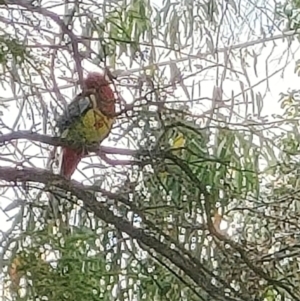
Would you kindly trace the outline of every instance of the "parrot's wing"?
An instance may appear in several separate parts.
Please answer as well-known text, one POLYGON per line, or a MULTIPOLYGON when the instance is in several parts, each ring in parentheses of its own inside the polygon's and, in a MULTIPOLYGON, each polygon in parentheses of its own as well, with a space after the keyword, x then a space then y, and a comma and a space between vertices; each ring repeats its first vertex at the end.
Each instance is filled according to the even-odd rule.
POLYGON ((57 120, 57 125, 60 135, 64 135, 62 134, 75 122, 81 117, 90 109, 94 108, 96 105, 96 99, 94 94, 93 91, 88 91, 85 93, 81 93, 76 96, 68 105, 66 109, 63 113, 57 120))

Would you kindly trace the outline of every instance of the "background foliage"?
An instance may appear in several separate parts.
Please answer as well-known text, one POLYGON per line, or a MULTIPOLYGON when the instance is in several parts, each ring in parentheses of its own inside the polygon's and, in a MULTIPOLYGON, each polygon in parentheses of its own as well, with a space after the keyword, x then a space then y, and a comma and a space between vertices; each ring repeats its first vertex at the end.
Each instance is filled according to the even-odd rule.
POLYGON ((299 3, 290 1, 277 3, 263 0, 229 1, 172 0, 60 1, 7 1, 0 1, 0 123, 1 285, 3 300, 67 300, 236 300, 300 300, 299 277, 299 123, 299 92, 297 88, 299 69, 298 15, 299 3), (55 138, 55 118, 80 89, 80 84, 87 71, 111 70, 120 114, 111 134, 98 151, 81 162, 71 182, 57 177, 52 155, 54 147, 65 143, 55 138), (51 193, 62 201, 59 212, 48 203, 51 193))

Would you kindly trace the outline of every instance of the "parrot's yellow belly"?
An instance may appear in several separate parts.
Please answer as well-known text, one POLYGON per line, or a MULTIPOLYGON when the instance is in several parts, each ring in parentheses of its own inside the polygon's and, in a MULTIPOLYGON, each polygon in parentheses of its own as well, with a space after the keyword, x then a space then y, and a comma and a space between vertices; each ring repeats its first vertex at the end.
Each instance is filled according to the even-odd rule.
POLYGON ((110 118, 103 114, 101 111, 97 110, 91 109, 75 123, 71 126, 63 136, 68 140, 75 141, 80 143, 87 144, 99 143, 103 141, 107 137, 111 130, 112 126, 114 122, 114 118, 110 118))

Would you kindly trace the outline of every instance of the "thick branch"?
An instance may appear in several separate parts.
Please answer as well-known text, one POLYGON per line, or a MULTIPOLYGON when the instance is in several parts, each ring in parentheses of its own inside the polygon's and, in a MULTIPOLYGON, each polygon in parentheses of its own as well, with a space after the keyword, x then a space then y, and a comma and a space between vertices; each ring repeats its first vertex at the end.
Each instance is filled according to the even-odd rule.
MULTIPOLYGON (((107 223, 112 224, 120 231, 126 233, 131 237, 146 246, 160 254, 180 269, 198 285, 216 297, 218 289, 208 282, 199 271, 201 271, 201 267, 197 267, 193 262, 181 254, 178 250, 172 249, 167 245, 163 243, 143 230, 135 227, 128 221, 123 218, 115 216, 112 211, 108 209, 105 203, 98 202, 93 193, 87 190, 85 186, 75 181, 70 181, 66 180, 60 176, 51 173, 42 169, 38 169, 26 168, 18 169, 7 167, 0 167, 0 180, 16 183, 38 182, 47 185, 50 183, 55 186, 69 191, 74 195, 83 201, 86 208, 95 214, 99 218, 107 223)), ((226 300, 235 300, 229 297, 228 296, 226 300)))
MULTIPOLYGON (((300 300, 289 286, 285 283, 270 276, 259 266, 251 261, 243 248, 240 244, 225 236, 215 229, 211 218, 208 218, 207 221, 208 228, 212 236, 216 237, 220 240, 227 243, 229 245, 236 251, 238 251, 241 257, 247 266, 259 276, 267 281, 270 285, 279 287, 283 289, 295 300, 300 301, 300 300)), ((172 161, 181 168, 181 170, 185 172, 192 182, 194 182, 200 189, 205 196, 205 203, 206 215, 209 217, 211 210, 211 194, 207 193, 204 185, 197 177, 192 171, 187 164, 187 163, 171 154, 167 154, 166 158, 170 159, 172 161)))

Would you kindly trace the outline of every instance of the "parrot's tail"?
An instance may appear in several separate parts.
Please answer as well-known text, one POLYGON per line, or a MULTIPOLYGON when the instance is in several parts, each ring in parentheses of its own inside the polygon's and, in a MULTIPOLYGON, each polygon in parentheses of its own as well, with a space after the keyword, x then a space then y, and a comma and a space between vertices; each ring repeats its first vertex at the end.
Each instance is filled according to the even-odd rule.
POLYGON ((70 179, 72 175, 75 171, 77 166, 83 157, 83 152, 69 148, 63 148, 62 151, 62 158, 60 170, 60 174, 66 178, 66 179, 70 179))

